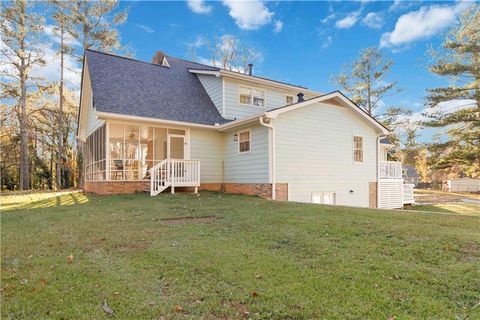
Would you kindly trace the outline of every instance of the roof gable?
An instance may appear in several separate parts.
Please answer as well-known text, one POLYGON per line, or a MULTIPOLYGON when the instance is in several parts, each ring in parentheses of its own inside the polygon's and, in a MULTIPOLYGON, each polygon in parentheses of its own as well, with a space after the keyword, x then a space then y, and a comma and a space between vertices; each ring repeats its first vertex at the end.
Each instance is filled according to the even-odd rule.
POLYGON ((196 68, 197 64, 168 56, 168 67, 90 50, 86 50, 85 54, 90 74, 95 107, 100 112, 192 123, 207 124, 223 123, 227 121, 221 116, 196 76, 188 71, 188 68, 196 68))
POLYGON ((330 93, 315 97, 292 105, 280 107, 266 112, 266 116, 274 118, 280 114, 286 112, 294 111, 294 110, 308 106, 315 103, 322 102, 335 104, 344 106, 354 111, 356 115, 365 120, 372 126, 384 134, 387 134, 391 131, 375 119, 354 103, 342 93, 339 91, 335 91, 330 93))

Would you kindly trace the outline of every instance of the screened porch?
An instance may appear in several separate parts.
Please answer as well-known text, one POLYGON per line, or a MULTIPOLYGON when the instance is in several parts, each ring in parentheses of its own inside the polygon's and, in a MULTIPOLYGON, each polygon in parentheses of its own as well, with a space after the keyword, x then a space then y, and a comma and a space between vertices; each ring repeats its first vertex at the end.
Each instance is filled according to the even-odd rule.
POLYGON ((150 179, 150 169, 166 159, 188 159, 188 129, 160 127, 122 123, 108 122, 87 137, 84 156, 86 181, 134 181, 150 179))

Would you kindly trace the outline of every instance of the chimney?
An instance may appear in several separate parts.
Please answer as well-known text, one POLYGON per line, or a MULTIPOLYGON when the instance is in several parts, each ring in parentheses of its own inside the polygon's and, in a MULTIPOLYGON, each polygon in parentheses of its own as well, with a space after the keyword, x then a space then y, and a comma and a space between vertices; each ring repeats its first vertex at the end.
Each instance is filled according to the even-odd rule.
POLYGON ((252 76, 252 73, 253 65, 254 64, 250 63, 248 65, 248 75, 251 76, 252 76))
POLYGON ((304 101, 304 94, 301 92, 300 92, 297 94, 298 100, 297 102, 299 103, 304 101))
POLYGON ((162 65, 163 63, 163 61, 166 56, 166 54, 165 53, 161 51, 157 51, 153 57, 151 62, 155 64, 162 65))

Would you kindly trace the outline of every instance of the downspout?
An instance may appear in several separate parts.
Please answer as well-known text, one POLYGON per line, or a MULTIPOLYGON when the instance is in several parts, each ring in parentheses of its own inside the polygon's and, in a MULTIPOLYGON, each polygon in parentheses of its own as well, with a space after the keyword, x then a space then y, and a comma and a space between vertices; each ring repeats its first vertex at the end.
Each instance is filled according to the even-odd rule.
POLYGON ((272 192, 272 200, 276 200, 276 192, 275 171, 275 133, 273 125, 271 123, 271 119, 268 119, 270 123, 266 123, 264 118, 262 115, 259 119, 260 124, 270 129, 271 131, 271 149, 270 147, 271 152, 270 156, 272 165, 271 166, 271 170, 272 192))
POLYGON ((379 165, 380 159, 379 161, 379 156, 380 150, 379 152, 380 145, 380 141, 381 139, 386 137, 386 135, 379 135, 377 138, 376 157, 376 179, 377 193, 376 191, 377 199, 377 208, 379 208, 380 202, 380 194, 379 189, 380 191, 379 184, 380 177, 379 174, 379 165))

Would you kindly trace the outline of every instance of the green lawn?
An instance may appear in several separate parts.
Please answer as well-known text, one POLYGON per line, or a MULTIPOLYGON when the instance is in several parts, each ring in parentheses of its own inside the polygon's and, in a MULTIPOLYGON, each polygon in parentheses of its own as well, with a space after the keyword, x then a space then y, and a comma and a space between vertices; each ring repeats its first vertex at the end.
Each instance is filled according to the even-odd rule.
POLYGON ((234 319, 240 318, 265 319, 390 319, 480 319, 480 217, 465 215, 371 210, 276 202, 253 197, 203 193, 199 197, 188 194, 163 194, 155 198, 144 194, 106 197, 86 196, 78 192, 2 196, 1 237, 1 279, 2 319, 98 319, 107 318, 100 305, 105 298, 118 319, 234 319), (174 217, 215 215, 219 220, 161 220, 174 217), (73 256, 73 262, 67 262, 69 254, 73 256))

